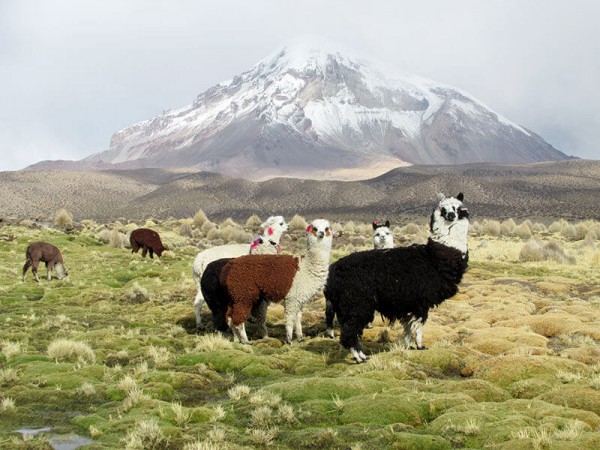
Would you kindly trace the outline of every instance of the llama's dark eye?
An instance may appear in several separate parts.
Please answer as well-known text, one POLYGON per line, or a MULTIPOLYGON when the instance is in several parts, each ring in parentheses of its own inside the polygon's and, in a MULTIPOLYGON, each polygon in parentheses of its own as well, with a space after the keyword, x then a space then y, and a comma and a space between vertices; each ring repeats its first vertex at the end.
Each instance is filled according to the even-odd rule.
POLYGON ((282 222, 280 222, 280 226, 283 226, 285 224, 282 222))

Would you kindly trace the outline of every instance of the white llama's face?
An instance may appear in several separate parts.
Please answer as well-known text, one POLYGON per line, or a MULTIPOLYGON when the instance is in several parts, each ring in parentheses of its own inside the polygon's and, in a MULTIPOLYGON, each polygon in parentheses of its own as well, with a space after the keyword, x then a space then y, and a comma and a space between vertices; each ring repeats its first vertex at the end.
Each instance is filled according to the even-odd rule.
POLYGON ((264 230, 264 236, 272 239, 278 242, 282 234, 288 231, 289 227, 285 220, 282 216, 270 216, 261 226, 264 230))
POLYGON ((376 229, 374 233, 373 240, 373 244, 375 249, 380 249, 393 248, 394 246, 393 239, 393 235, 389 228, 384 226, 381 226, 376 229))
POLYGON ((312 222, 306 229, 307 235, 307 243, 309 248, 315 245, 318 245, 325 248, 331 248, 333 236, 333 233, 329 221, 322 219, 317 219, 312 222))

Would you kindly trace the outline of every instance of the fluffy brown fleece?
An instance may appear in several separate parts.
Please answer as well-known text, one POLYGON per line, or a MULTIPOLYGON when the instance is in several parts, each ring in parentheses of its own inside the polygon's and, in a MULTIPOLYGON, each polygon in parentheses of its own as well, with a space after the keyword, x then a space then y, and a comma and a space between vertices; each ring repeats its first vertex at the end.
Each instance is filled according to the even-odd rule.
POLYGON ((153 253, 156 253, 160 257, 165 249, 161 241, 160 236, 158 233, 150 229, 144 228, 140 228, 133 231, 130 236, 130 242, 132 249, 132 253, 137 253, 140 248, 142 248, 142 257, 145 257, 147 252, 149 252, 150 257, 153 258, 153 253))
POLYGON ((36 242, 29 244, 26 250, 26 262, 23 267, 22 276, 23 282, 25 279, 25 275, 30 266, 32 268, 32 272, 36 281, 39 281, 38 274, 38 267, 40 262, 44 262, 47 269, 47 278, 49 282, 51 278, 51 272, 56 266, 58 278, 61 279, 68 274, 64 268, 63 264, 64 262, 60 250, 55 246, 49 243, 43 242, 36 242))
POLYGON ((299 259, 290 255, 247 255, 230 260, 222 269, 220 280, 230 298, 230 303, 226 315, 227 322, 231 317, 231 322, 235 327, 245 322, 254 306, 263 300, 277 303, 283 301, 290 289, 299 266, 299 259))

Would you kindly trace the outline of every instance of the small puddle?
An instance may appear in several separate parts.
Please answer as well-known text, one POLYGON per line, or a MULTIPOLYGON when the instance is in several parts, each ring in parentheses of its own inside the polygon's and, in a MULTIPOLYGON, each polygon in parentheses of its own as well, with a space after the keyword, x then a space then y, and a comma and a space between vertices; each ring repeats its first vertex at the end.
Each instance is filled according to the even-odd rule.
MULTIPOLYGON (((73 432, 69 434, 58 434, 52 435, 48 438, 48 442, 54 450, 73 450, 93 442, 93 440, 87 437, 74 434, 73 432)), ((47 433, 51 431, 52 427, 43 427, 45 428, 34 429, 22 428, 14 431, 23 435, 24 441, 28 438, 33 437, 41 433, 47 433)))

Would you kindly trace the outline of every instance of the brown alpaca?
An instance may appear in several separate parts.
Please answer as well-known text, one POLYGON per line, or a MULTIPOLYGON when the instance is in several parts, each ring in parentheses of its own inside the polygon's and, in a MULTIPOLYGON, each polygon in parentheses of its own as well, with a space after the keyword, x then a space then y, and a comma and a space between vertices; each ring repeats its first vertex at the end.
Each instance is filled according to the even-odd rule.
POLYGON ((147 252, 149 252, 150 258, 153 258, 153 253, 156 253, 160 257, 165 249, 158 233, 150 229, 144 228, 140 228, 133 231, 130 236, 130 242, 132 249, 132 253, 137 253, 140 248, 142 248, 142 257, 145 257, 147 252))
POLYGON ((236 307, 229 306, 226 317, 231 319, 231 323, 235 326, 242 324, 246 321, 252 309, 262 301, 267 301, 277 303, 283 301, 290 289, 295 275, 298 270, 299 264, 298 258, 290 255, 247 255, 230 260, 223 268, 220 276, 222 285, 227 287, 228 293, 236 307))
POLYGON ((39 282, 38 272, 38 268, 40 261, 45 263, 47 270, 47 280, 51 281, 51 271, 55 270, 58 279, 61 279, 68 275, 68 270, 65 270, 63 258, 59 249, 55 246, 49 243, 43 242, 36 242, 28 245, 26 252, 26 262, 23 267, 22 280, 25 281, 25 275, 30 266, 36 282, 39 282))
MULTIPOLYGON (((249 344, 244 324, 252 309, 261 302, 283 302, 286 327, 286 342, 291 343, 294 330, 298 341, 303 340, 301 320, 303 306, 312 300, 322 291, 327 275, 333 235, 328 220, 317 219, 307 227, 307 250, 303 258, 297 258, 290 255, 250 255, 232 259, 221 269, 220 282, 224 289, 229 305, 225 318, 228 324, 241 343, 249 344)), ((258 323, 262 331, 266 330, 263 323, 258 323)), ((261 321, 267 316, 261 313, 261 321)))

